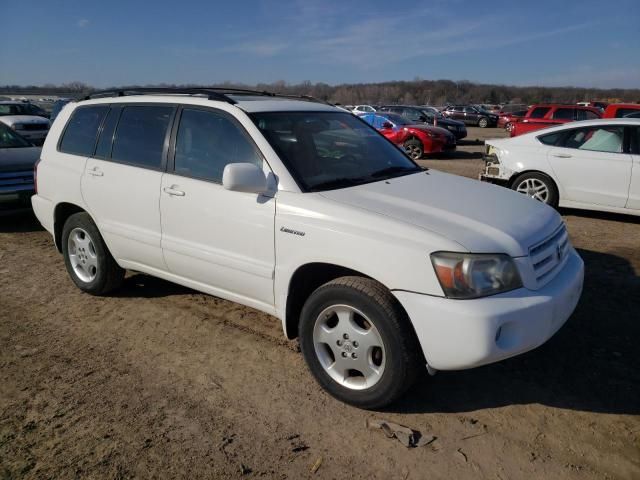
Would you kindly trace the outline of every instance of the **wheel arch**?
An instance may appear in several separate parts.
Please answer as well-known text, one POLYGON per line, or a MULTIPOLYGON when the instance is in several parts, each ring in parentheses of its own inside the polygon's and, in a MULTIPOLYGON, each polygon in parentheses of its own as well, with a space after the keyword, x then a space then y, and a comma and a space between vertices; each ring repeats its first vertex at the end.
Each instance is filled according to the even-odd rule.
POLYGON ((73 203, 65 202, 61 202, 56 205, 54 211, 54 240, 57 250, 62 254, 62 230, 67 219, 72 215, 76 213, 86 213, 90 215, 85 209, 73 203))
MULTIPOLYGON (((328 282, 344 276, 356 276, 370 279, 379 283, 388 289, 384 283, 375 278, 362 272, 336 264, 320 262, 311 262, 299 266, 291 276, 288 283, 284 320, 283 321, 284 333, 288 339, 292 339, 297 338, 299 318, 304 304, 311 294, 319 287, 328 282)), ((402 305, 398 300, 399 307, 407 314, 402 305)))

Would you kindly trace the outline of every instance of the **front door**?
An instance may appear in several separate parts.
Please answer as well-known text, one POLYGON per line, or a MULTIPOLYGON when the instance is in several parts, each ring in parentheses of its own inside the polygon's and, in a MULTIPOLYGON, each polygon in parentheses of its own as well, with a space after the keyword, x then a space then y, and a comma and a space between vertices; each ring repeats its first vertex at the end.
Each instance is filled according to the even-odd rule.
POLYGON ((275 195, 260 195, 226 190, 221 183, 226 164, 247 162, 256 164, 268 171, 268 166, 248 135, 237 121, 224 111, 194 107, 183 107, 175 137, 175 147, 171 153, 169 169, 162 179, 160 202, 162 230, 162 248, 169 272, 195 283, 216 295, 267 310, 274 306, 273 277, 275 263, 274 244, 275 195))
POLYGON ((605 125, 577 128, 572 130, 564 136, 562 140, 548 151, 549 162, 564 190, 564 196, 568 200, 582 203, 616 207, 625 207, 628 197, 632 166, 632 156, 624 150, 624 127, 617 125, 605 125))

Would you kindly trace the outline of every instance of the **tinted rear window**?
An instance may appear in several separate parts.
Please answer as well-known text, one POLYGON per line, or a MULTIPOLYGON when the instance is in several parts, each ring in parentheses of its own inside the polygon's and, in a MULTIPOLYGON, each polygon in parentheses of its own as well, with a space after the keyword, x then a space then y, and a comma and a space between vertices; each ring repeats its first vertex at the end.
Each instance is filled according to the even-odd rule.
POLYGON ((97 137, 98 130, 109 108, 107 105, 80 107, 73 112, 64 132, 59 149, 61 152, 78 155, 87 156, 93 155, 97 137))
POLYGON ((112 149, 112 159, 120 162, 143 167, 158 169, 162 166, 162 156, 167 129, 174 110, 171 106, 126 106, 122 111, 115 136, 112 149))
POLYGON ((617 118, 621 118, 625 117, 630 114, 640 112, 640 108, 636 109, 626 108, 618 108, 615 114, 616 119, 617 118))

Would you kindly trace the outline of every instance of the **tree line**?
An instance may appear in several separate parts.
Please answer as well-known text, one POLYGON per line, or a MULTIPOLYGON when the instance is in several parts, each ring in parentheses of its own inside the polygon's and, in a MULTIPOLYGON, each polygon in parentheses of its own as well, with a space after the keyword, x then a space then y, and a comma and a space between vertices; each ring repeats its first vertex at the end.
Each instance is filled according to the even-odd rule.
MULTIPOLYGON (((516 103, 520 104, 545 103, 574 103, 583 101, 631 102, 640 104, 640 89, 607 89, 571 87, 515 86, 476 83, 465 80, 460 81, 444 80, 426 80, 418 78, 412 81, 392 81, 386 82, 330 85, 325 83, 313 83, 309 81, 293 84, 282 81, 252 85, 238 83, 229 81, 214 85, 182 84, 127 85, 126 87, 204 87, 209 86, 245 88, 295 95, 309 95, 319 99, 344 105, 367 104, 384 104, 388 103, 442 105, 456 103, 488 103, 493 104, 516 103)), ((81 82, 73 82, 60 85, 47 84, 40 86, 30 86, 10 85, 0 86, 0 95, 5 94, 55 95, 73 97, 88 94, 98 89, 81 82)))

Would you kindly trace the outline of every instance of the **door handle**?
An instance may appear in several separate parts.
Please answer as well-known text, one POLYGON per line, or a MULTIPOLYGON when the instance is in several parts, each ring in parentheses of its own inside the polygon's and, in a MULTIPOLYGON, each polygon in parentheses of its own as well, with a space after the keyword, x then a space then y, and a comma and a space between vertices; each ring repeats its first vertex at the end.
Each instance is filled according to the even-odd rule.
POLYGON ((178 187, 175 185, 170 186, 172 187, 164 187, 163 190, 166 193, 171 196, 185 196, 185 192, 180 190, 178 190, 174 187, 178 187))
POLYGON ((559 158, 572 158, 572 156, 571 154, 559 153, 555 153, 557 154, 552 154, 552 156, 559 158))
POLYGON ((93 169, 88 170, 88 174, 93 176, 100 177, 104 175, 104 174, 98 167, 94 167, 93 169))

